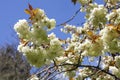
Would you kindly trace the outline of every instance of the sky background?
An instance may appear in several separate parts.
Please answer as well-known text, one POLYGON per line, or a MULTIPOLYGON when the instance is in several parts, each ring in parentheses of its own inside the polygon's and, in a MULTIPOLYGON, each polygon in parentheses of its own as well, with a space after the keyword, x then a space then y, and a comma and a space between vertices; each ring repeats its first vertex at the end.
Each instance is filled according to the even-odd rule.
MULTIPOLYGON (((71 0, 0 0, 0 11, 1 9, 0 14, 0 45, 2 45, 8 43, 15 43, 19 40, 17 40, 17 36, 13 28, 15 23, 20 19, 27 19, 27 21, 29 17, 24 11, 24 9, 28 8, 28 3, 29 3, 35 8, 39 8, 44 9, 45 12, 49 18, 53 18, 56 19, 57 24, 63 23, 63 22, 67 20, 78 10, 80 6, 79 4, 73 5, 73 3, 71 3, 71 0)), ((75 25, 81 25, 79 24, 83 23, 83 17, 84 19, 83 15, 82 17, 83 13, 80 13, 75 17, 76 18, 69 23, 75 25)), ((61 33, 60 32, 60 28, 62 27, 59 27, 53 30, 57 35, 58 37, 63 38, 67 38, 64 36, 68 36, 66 35, 65 35, 61 33)))

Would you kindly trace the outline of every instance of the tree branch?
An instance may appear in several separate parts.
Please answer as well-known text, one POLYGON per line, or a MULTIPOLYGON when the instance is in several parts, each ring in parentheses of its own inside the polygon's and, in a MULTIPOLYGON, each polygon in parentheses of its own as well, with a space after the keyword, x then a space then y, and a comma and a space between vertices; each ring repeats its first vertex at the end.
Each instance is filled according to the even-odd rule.
POLYGON ((98 70, 111 76, 115 78, 115 80, 120 80, 120 78, 119 78, 115 75, 111 73, 104 70, 103 70, 97 66, 96 68, 96 66, 84 65, 79 65, 79 67, 86 67, 93 68, 98 70))
POLYGON ((101 60, 101 56, 99 56, 99 61, 97 67, 101 66, 100 65, 101 60))
POLYGON ((60 26, 64 25, 69 22, 73 20, 80 11, 81 8, 79 8, 72 17, 68 20, 60 24, 59 24, 55 26, 60 26))

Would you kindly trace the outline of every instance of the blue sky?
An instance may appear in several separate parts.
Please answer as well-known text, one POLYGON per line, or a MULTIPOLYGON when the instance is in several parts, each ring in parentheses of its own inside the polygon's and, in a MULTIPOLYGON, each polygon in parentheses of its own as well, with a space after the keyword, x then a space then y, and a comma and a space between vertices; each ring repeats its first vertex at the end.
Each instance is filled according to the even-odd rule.
MULTIPOLYGON (((0 45, 2 45, 6 43, 12 43, 16 42, 17 38, 16 40, 16 33, 14 31, 13 27, 16 22, 20 19, 28 19, 29 16, 26 13, 25 15, 24 9, 28 8, 28 3, 29 3, 35 8, 39 8, 44 9, 46 13, 49 18, 55 18, 57 22, 57 24, 59 24, 67 20, 78 10, 80 6, 79 4, 73 5, 71 2, 71 0, 1 0, 0 5, 0 29, 1 27, 0 32, 0 45)), ((79 13, 75 18, 74 20, 70 22, 70 24, 74 24, 77 25, 83 22, 83 18, 82 14, 79 13)), ((58 37, 65 38, 64 34, 60 33, 60 27, 53 30, 57 35, 58 37)))

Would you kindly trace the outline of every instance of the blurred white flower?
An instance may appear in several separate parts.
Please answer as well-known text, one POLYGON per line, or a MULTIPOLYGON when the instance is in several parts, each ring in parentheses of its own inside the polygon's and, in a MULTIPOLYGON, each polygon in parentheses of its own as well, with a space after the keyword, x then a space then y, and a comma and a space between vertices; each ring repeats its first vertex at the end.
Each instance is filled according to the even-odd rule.
MULTIPOLYGON (((102 41, 103 39, 103 43, 105 51, 108 52, 115 53, 120 51, 119 47, 120 49, 120 47, 118 43, 120 42, 119 38, 118 40, 119 35, 116 30, 115 31, 112 27, 111 29, 111 26, 106 26, 105 28, 100 31, 100 35, 102 37, 100 37, 102 41)), ((114 27, 114 26, 113 25, 113 27, 114 27)))
POLYGON ((23 19, 21 20, 19 20, 14 26, 15 31, 17 31, 17 32, 21 30, 22 28, 22 30, 27 29, 28 29, 28 24, 27 20, 23 19))
POLYGON ((49 34, 48 33, 48 38, 51 39, 57 38, 56 37, 56 36, 53 32, 49 34))
POLYGON ((114 66, 109 66, 109 70, 114 74, 120 73, 119 72, 119 70, 114 66))
POLYGON ((119 69, 120 67, 120 56, 115 56, 115 64, 119 69))
POLYGON ((107 19, 105 17, 107 13, 107 9, 102 5, 98 5, 98 7, 95 7, 95 8, 91 10, 90 16, 88 20, 90 21, 90 24, 94 25, 95 28, 98 28, 101 23, 101 25, 105 24, 107 19))
POLYGON ((29 51, 30 51, 30 47, 29 46, 26 46, 22 47, 22 52, 25 53, 29 51))
POLYGON ((78 2, 82 5, 87 5, 88 3, 94 1, 92 0, 78 0, 78 2))
POLYGON ((50 45, 61 45, 62 44, 59 40, 58 38, 55 38, 50 41, 50 45))
POLYGON ((39 80, 39 79, 36 75, 32 75, 30 79, 31 80, 39 80))
POLYGON ((17 50, 20 52, 22 52, 22 48, 25 46, 23 44, 19 44, 21 45, 18 45, 17 50))
POLYGON ((49 19, 50 25, 48 29, 50 29, 50 30, 55 28, 56 23, 55 19, 50 19, 50 21, 49 19))

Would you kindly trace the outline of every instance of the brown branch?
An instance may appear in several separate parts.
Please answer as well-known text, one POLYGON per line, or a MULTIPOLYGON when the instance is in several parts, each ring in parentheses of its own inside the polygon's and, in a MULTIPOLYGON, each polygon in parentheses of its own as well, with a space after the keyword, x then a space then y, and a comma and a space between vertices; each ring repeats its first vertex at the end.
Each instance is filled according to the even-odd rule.
POLYGON ((101 62, 101 56, 99 56, 99 61, 97 67, 99 67, 101 62))
POLYGON ((45 80, 49 80, 49 77, 53 75, 57 70, 55 69, 52 71, 47 72, 46 76, 45 74, 43 78, 40 79, 45 80))
POLYGON ((115 75, 109 72, 107 72, 107 71, 95 66, 85 65, 79 65, 79 67, 86 67, 93 68, 98 70, 111 76, 115 78, 115 80, 120 80, 120 78, 119 78, 115 75))
POLYGON ((99 61, 97 66, 87 65, 85 65, 81 64, 83 65, 80 64, 81 54, 79 56, 78 63, 76 64, 67 63, 63 63, 58 65, 55 63, 55 59, 54 61, 53 59, 54 63, 53 65, 48 67, 49 68, 45 68, 45 69, 41 71, 36 74, 37 75, 43 74, 41 77, 41 79, 46 78, 44 79, 50 80, 56 76, 56 75, 66 72, 74 71, 76 69, 80 67, 87 67, 93 70, 96 70, 85 78, 90 77, 91 77, 97 73, 95 72, 101 72, 109 75, 115 78, 115 80, 120 80, 120 78, 119 78, 115 75, 111 73, 110 72, 100 68, 101 59, 101 55, 99 58, 99 61), (65 66, 71 66, 71 68, 69 69, 58 71, 59 66, 60 67, 64 67, 65 66), (58 68, 56 68, 57 65, 58 68))
POLYGON ((72 17, 68 20, 60 24, 59 24, 55 26, 60 26, 64 25, 69 22, 73 20, 80 11, 81 8, 79 8, 72 17))
MULTIPOLYGON (((87 76, 89 77, 93 76, 97 71, 102 72, 111 76, 115 78, 115 80, 120 80, 120 78, 119 78, 115 75, 105 70, 101 69, 99 65, 100 65, 101 57, 99 59, 98 65, 96 66, 87 65, 75 64, 66 63, 58 65, 57 66, 73 66, 73 68, 65 70, 58 72, 56 68, 56 70, 54 69, 56 66, 51 66, 47 68, 47 69, 42 71, 39 73, 37 73, 37 75, 40 74, 42 74, 40 73, 46 71, 47 73, 47 78, 46 76, 47 80, 49 80, 53 78, 57 75, 65 72, 69 72, 74 70, 78 68, 79 67, 87 67, 92 69, 96 71, 92 74, 87 76), (49 75, 48 70, 52 71, 50 70, 53 69, 52 73, 51 71, 49 75)), ((42 77, 42 79, 44 78, 46 77, 42 77)), ((44 75, 43 74, 43 76, 44 76, 44 75)))
MULTIPOLYGON (((98 71, 100 71, 109 75, 115 78, 115 80, 120 80, 120 78, 119 78, 115 75, 107 71, 102 69, 98 66, 85 65, 78 64, 80 65, 76 64, 72 64, 66 63, 67 64, 58 65, 61 66, 69 65, 76 66, 74 68, 70 69, 60 72, 61 73, 74 70, 78 68, 79 67, 86 67, 94 69, 98 71)), ((100 56, 98 65, 100 65, 101 58, 100 56)), ((94 73, 92 74, 90 75, 92 76, 94 74, 96 74, 94 73)))
MULTIPOLYGON (((50 80, 53 78, 57 75, 65 72, 70 72, 70 71, 76 70, 78 67, 74 67, 74 68, 62 71, 55 74, 56 74, 46 80, 50 80)), ((72 64, 68 64, 68 65, 72 65, 72 64)), ((67 64, 66 64, 67 65, 67 64)))
POLYGON ((79 66, 80 64, 81 56, 82 50, 79 54, 78 63, 79 66))
MULTIPOLYGON (((42 78, 44 75, 42 77, 41 74, 47 74, 47 72, 51 69, 55 67, 53 64, 53 66, 47 65, 50 67, 43 68, 43 70, 42 71, 38 71, 35 75, 36 75, 42 78)), ((30 78, 29 77, 29 79, 30 79, 30 78)))

